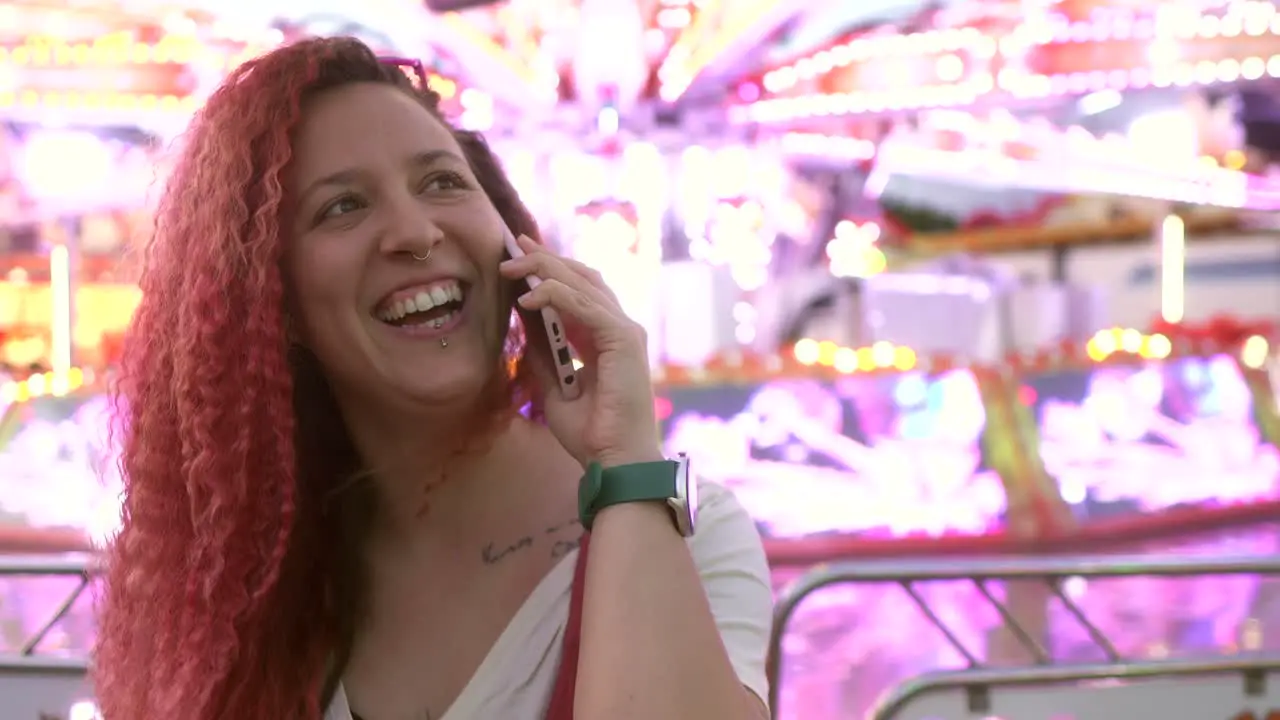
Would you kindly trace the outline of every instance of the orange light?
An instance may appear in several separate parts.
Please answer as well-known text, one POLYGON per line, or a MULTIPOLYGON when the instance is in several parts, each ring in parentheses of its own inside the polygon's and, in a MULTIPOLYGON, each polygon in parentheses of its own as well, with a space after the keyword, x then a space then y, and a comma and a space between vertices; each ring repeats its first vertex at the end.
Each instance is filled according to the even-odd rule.
POLYGON ((894 360, 894 347, 890 342, 881 341, 874 344, 870 349, 872 361, 875 366, 882 368, 892 367, 894 360))
POLYGON ((819 365, 833 368, 843 374, 872 371, 878 369, 891 369, 904 372, 914 369, 918 363, 918 356, 912 349, 885 342, 879 342, 869 347, 853 348, 841 346, 831 341, 818 341, 806 338, 798 341, 792 349, 792 354, 800 364, 808 366, 819 365))
POLYGON ((793 349, 794 356, 798 362, 804 365, 814 365, 819 361, 820 355, 820 346, 818 342, 812 339, 805 339, 800 340, 796 343, 793 349))
POLYGON ((913 350, 907 347, 898 346, 894 348, 893 364, 895 369, 905 372, 914 369, 917 363, 917 355, 913 350))
POLYGON ((818 360, 819 364, 826 366, 833 366, 835 359, 835 355, 839 347, 834 342, 828 341, 823 341, 819 343, 819 353, 818 360))
POLYGON ((1100 330, 1086 343, 1086 355, 1095 362, 1101 362, 1117 351, 1119 343, 1117 335, 1109 330, 1100 330))
POLYGON ((834 365, 838 372, 849 374, 855 372, 858 368, 858 357, 856 351, 850 348, 841 347, 837 350, 834 359, 834 365))
MULTIPOLYGON (((127 35, 118 33, 99 38, 91 44, 67 42, 55 39, 29 38, 20 45, 11 49, 0 49, 0 63, 21 66, 51 66, 60 67, 165 64, 188 64, 198 54, 227 57, 223 51, 206 46, 191 38, 167 37, 154 44, 136 42, 127 35)), ((251 57, 260 53, 257 49, 244 48, 237 55, 251 57)))
POLYGON ((72 368, 64 373, 47 372, 34 374, 23 380, 12 380, 0 384, 0 401, 21 403, 31 399, 48 395, 59 396, 78 390, 93 380, 93 372, 80 368, 72 368))
POLYGON ((126 110, 161 110, 165 111, 190 110, 199 104, 200 100, 192 96, 181 97, 166 95, 103 92, 93 91, 53 91, 41 93, 31 90, 24 90, 16 93, 12 91, 0 91, 0 108, 19 106, 26 108, 50 108, 85 109, 108 108, 126 110))
POLYGON ((428 83, 429 87, 440 95, 444 99, 450 99, 457 94, 457 83, 447 78, 435 74, 431 74, 428 79, 428 83))
POLYGON ((875 357, 871 348, 864 347, 857 350, 857 356, 858 360, 857 364, 860 371, 869 371, 875 369, 876 365, 875 357))

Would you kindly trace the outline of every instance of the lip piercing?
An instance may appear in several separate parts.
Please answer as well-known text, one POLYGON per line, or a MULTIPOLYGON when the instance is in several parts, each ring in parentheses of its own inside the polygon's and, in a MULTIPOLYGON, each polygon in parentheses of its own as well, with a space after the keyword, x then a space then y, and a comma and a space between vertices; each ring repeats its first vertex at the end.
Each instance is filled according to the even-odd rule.
POLYGON ((431 258, 434 247, 428 249, 425 255, 418 255, 417 253, 411 252, 411 255, 414 260, 418 262, 424 262, 431 258))
POLYGON ((440 337, 440 344, 442 348, 447 348, 448 346, 448 342, 447 338, 442 337, 441 339, 440 337))

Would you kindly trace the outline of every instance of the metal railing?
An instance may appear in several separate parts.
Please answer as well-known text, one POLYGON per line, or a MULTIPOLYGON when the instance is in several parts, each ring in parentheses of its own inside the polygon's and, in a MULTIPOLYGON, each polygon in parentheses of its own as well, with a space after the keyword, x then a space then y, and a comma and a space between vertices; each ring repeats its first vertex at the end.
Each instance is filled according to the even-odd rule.
MULTIPOLYGON (((775 718, 780 717, 780 692, 783 636, 802 602, 823 588, 851 584, 892 584, 901 587, 926 620, 963 659, 967 669, 928 673, 898 686, 879 703, 872 716, 878 720, 890 720, 919 699, 944 691, 963 690, 970 713, 981 713, 993 687, 1040 687, 1097 680, 1237 674, 1249 679, 1280 671, 1280 659, 1246 655, 1202 660, 1153 660, 1125 656, 1062 587, 1068 578, 1183 577, 1238 575, 1280 576, 1280 557, 1184 558, 1137 556, 1091 556, 1035 558, 953 558, 930 561, 901 560, 829 564, 814 569, 787 588, 778 601, 769 649, 770 704, 775 718), (967 580, 996 612, 1004 626, 1032 661, 1027 667, 991 668, 951 630, 916 586, 921 582, 967 580), (1001 581, 1029 581, 1043 583, 1106 659, 1100 664, 1060 663, 992 590, 991 583, 1001 581)), ((76 577, 76 585, 14 653, 0 656, 0 677, 84 678, 88 669, 88 658, 42 657, 35 652, 46 637, 66 617, 98 572, 97 559, 87 554, 0 557, 0 577, 76 577)))
MULTIPOLYGON (((1267 676, 1280 673, 1280 657, 1237 656, 1210 659, 1146 661, 1133 663, 1068 664, 1000 669, 978 669, 927 673, 899 685, 878 702, 870 716, 871 720, 890 720, 903 714, 910 708, 917 711, 915 716, 940 717, 987 717, 995 715, 991 690, 1022 688, 1043 690, 1069 684, 1071 691, 1087 693, 1082 704, 1097 706, 1098 687, 1081 687, 1080 683, 1166 679, 1201 679, 1230 676, 1241 677, 1244 700, 1263 695, 1267 676), (922 712, 918 705, 934 700, 929 709, 922 712)), ((1152 717, 1215 717, 1212 711, 1203 713, 1193 712, 1178 716, 1155 712, 1151 702, 1145 703, 1152 717)), ((1063 715, 1069 717, 1091 717, 1087 712, 1063 712, 1064 708, 1054 707, 1063 715)), ((1115 712, 1102 711, 1093 717, 1117 716, 1115 712)))
POLYGON ((1280 576, 1280 557, 1198 557, 1192 558, 1103 555, 1093 556, 1026 558, 950 558, 926 561, 892 560, 827 564, 815 568, 784 590, 777 604, 769 649, 770 704, 774 718, 780 718, 780 693, 783 637, 800 604, 819 590, 845 584, 893 584, 900 587, 951 648, 962 658, 967 669, 930 673, 903 684, 890 693, 872 714, 879 720, 889 720, 918 698, 945 689, 964 689, 969 695, 972 712, 981 712, 984 700, 993 686, 1047 685, 1114 678, 1141 678, 1232 673, 1265 673, 1280 670, 1280 659, 1244 656, 1196 661, 1159 661, 1125 656, 1062 587, 1068 578, 1184 577, 1235 575, 1280 576), (916 586, 921 582, 969 580, 981 597, 993 608, 1010 635, 1032 660, 1028 667, 991 668, 952 631, 916 586), (1060 663, 990 588, 993 581, 1026 581, 1043 583, 1106 659, 1103 664, 1060 663))
MULTIPOLYGON (((67 615, 88 588, 98 569, 96 558, 88 554, 67 554, 54 556, 0 556, 0 577, 62 577, 75 578, 79 581, 68 594, 55 608, 53 613, 29 636, 24 639, 18 650, 18 657, 26 660, 17 661, 11 656, 0 655, 0 673, 15 666, 29 667, 40 664, 44 659, 29 660, 35 657, 35 651, 48 635, 67 615)), ((54 663, 61 667, 68 664, 64 658, 54 663)))
POLYGON ((0 556, 0 578, 64 578, 74 580, 71 589, 61 601, 55 604, 49 616, 42 618, 35 629, 18 643, 15 651, 0 654, 0 704, 5 708, 1 715, 6 718, 66 717, 74 715, 92 702, 88 679, 89 661, 87 655, 70 656, 39 653, 41 645, 53 630, 66 619, 98 573, 98 560, 91 554, 64 554, 60 555, 22 555, 0 556))

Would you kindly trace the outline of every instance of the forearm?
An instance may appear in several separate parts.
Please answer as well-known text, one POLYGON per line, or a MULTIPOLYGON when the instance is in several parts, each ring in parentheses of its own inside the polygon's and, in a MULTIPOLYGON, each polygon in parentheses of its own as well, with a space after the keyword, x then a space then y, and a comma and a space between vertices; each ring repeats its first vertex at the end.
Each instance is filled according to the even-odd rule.
POLYGON ((684 539, 675 530, 668 510, 659 504, 636 503, 612 506, 600 512, 593 526, 587 566, 575 714, 581 720, 620 720, 661 718, 668 720, 740 720, 759 716, 759 705, 738 680, 718 632, 699 574, 684 539))

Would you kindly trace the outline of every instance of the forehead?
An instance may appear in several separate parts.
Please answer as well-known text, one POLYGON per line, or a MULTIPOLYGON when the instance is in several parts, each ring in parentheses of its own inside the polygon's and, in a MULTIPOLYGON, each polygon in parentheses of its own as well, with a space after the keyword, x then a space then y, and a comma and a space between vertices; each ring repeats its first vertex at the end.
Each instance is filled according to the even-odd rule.
POLYGON ((449 130, 415 99, 400 89, 388 85, 362 83, 349 85, 323 93, 308 103, 304 111, 303 120, 294 139, 294 175, 300 181, 351 168, 366 168, 384 163, 401 163, 406 158, 432 150, 448 150, 461 155, 460 149, 449 130))

